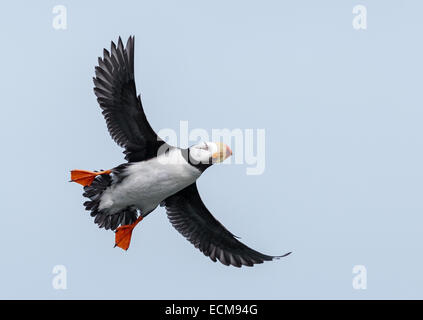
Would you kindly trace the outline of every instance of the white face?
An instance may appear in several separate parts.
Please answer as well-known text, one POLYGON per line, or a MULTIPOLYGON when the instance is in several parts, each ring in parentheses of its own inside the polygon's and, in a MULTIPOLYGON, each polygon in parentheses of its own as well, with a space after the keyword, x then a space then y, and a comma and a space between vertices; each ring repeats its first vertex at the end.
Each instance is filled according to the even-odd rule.
POLYGON ((190 157, 192 162, 199 163, 208 164, 220 162, 224 161, 228 157, 233 153, 228 146, 222 143, 208 142, 200 142, 199 144, 195 145, 190 148, 190 157))

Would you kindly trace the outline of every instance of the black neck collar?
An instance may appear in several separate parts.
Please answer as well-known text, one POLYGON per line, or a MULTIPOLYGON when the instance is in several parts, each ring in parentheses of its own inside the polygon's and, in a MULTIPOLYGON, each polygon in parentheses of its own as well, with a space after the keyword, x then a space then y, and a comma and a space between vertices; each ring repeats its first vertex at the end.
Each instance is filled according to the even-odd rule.
POLYGON ((208 164, 202 163, 193 162, 191 161, 190 152, 190 148, 186 148, 188 149, 182 149, 181 151, 182 155, 187 162, 202 172, 203 172, 209 167, 212 165, 211 160, 210 163, 206 163, 208 164))

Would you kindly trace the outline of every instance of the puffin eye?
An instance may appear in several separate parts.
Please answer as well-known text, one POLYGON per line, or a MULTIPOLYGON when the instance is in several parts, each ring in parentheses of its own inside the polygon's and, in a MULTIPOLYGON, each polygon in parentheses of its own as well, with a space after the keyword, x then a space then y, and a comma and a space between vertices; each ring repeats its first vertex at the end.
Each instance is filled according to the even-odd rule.
POLYGON ((208 151, 209 147, 204 141, 204 144, 203 149, 207 151, 208 151))

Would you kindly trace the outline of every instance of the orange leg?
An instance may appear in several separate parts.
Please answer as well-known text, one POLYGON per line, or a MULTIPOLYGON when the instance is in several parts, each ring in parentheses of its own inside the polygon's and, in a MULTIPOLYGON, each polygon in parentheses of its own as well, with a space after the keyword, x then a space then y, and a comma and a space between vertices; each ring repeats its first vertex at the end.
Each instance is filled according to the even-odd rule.
POLYGON ((135 222, 129 225, 124 225, 117 228, 115 234, 115 247, 117 246, 123 249, 124 250, 128 250, 130 244, 132 233, 132 232, 135 227, 135 226, 144 218, 140 215, 135 222))
POLYGON ((71 182, 75 182, 80 184, 84 186, 89 186, 94 180, 96 176, 104 174, 110 174, 112 170, 107 170, 96 172, 89 171, 85 170, 72 170, 71 173, 71 182))

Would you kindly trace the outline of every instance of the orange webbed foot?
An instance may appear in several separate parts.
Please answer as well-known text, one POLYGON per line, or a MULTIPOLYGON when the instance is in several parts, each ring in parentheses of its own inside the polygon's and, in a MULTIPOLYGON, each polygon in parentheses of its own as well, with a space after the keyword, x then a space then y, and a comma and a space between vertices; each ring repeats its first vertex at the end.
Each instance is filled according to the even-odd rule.
POLYGON ((96 176, 104 174, 110 174, 112 170, 107 170, 95 172, 84 170, 72 170, 71 173, 71 182, 75 182, 80 184, 84 186, 88 186, 91 185, 94 180, 96 176))
POLYGON ((132 232, 135 227, 135 226, 144 218, 140 215, 135 222, 129 225, 124 225, 117 228, 115 234, 115 248, 116 246, 124 250, 128 250, 130 244, 132 233, 132 232))

